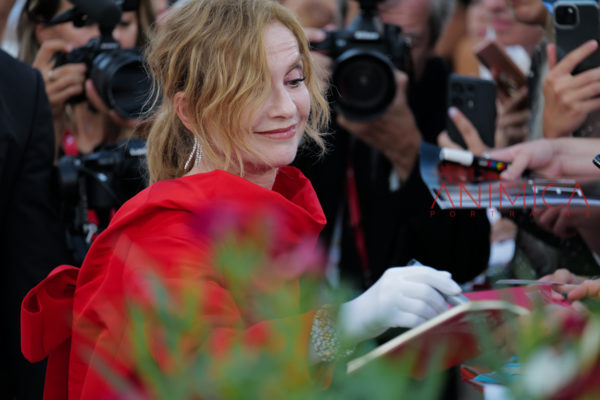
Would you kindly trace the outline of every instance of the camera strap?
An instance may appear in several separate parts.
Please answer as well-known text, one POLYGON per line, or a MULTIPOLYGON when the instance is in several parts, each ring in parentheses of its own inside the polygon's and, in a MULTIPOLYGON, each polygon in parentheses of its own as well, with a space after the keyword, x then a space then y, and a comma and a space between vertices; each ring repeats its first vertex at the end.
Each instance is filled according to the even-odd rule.
POLYGON ((348 203, 349 222, 352 229, 356 248, 360 260, 364 283, 368 288, 372 283, 372 277, 367 250, 364 229, 362 223, 362 216, 358 194, 354 164, 352 159, 353 151, 349 151, 346 172, 346 188, 348 203))

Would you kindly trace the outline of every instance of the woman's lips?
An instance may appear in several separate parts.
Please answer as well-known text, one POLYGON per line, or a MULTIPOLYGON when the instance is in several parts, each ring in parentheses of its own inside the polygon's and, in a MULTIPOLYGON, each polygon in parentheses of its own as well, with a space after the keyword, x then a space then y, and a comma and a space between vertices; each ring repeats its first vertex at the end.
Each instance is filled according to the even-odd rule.
POLYGON ((274 139, 287 139, 295 136, 296 132, 296 124, 283 128, 276 129, 264 131, 255 131, 256 134, 267 136, 274 139))

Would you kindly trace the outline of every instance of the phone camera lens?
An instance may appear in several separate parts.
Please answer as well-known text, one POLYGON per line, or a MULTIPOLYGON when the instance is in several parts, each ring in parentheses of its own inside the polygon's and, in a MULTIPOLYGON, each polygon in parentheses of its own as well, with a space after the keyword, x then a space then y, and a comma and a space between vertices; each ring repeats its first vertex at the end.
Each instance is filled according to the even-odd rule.
POLYGON ((455 96, 457 97, 452 97, 451 101, 452 105, 461 108, 463 104, 463 100, 459 97, 455 96))
POLYGON ((559 7, 555 10, 556 18, 556 22, 561 25, 577 25, 577 10, 575 6, 570 5, 566 5, 559 7))
POLYGON ((452 86, 452 90, 457 93, 462 93, 463 91, 463 86, 459 83, 453 83, 452 86))

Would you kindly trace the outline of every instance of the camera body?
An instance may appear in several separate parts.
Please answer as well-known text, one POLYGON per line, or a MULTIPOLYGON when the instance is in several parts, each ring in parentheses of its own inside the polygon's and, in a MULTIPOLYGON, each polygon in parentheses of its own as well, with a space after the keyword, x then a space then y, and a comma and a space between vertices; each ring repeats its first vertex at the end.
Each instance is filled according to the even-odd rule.
MULTIPOLYGON (((151 85, 151 79, 144 68, 144 60, 139 50, 135 49, 128 50, 122 49, 112 36, 112 31, 120 19, 121 12, 119 6, 112 0, 70 0, 75 4, 74 8, 57 17, 56 23, 71 21, 78 27, 90 21, 98 22, 100 27, 101 35, 90 40, 86 45, 75 49, 68 53, 60 52, 54 53, 55 67, 71 63, 84 63, 86 67, 86 77, 91 79, 98 93, 107 106, 114 110, 121 116, 127 119, 136 119, 143 113, 145 104, 149 96, 151 85)), ((74 103, 85 101, 85 94, 70 97, 69 102, 74 103)))
POLYGON ((347 29, 326 32, 326 38, 321 42, 311 44, 313 49, 322 51, 335 60, 331 77, 332 95, 337 110, 347 118, 356 121, 369 121, 377 118, 385 112, 393 100, 396 92, 396 83, 394 73, 394 68, 407 72, 410 68, 410 39, 402 33, 401 27, 395 25, 383 24, 376 14, 376 1, 360 0, 361 12, 347 29))
POLYGON ((62 218, 65 224, 65 232, 68 247, 71 251, 74 263, 78 266, 82 263, 95 235, 101 232, 107 227, 114 212, 125 202, 147 186, 144 173, 146 162, 146 152, 145 141, 137 139, 132 139, 110 145, 106 145, 91 154, 83 156, 64 156, 58 162, 56 175, 62 203, 62 218))
POLYGON ((126 201, 146 186, 142 171, 146 162, 146 152, 145 141, 138 139, 131 139, 110 145, 106 145, 91 154, 83 156, 65 156, 60 159, 57 166, 58 172, 58 180, 61 196, 67 203, 76 204, 84 198, 87 209, 102 210, 108 210, 119 207, 126 201))

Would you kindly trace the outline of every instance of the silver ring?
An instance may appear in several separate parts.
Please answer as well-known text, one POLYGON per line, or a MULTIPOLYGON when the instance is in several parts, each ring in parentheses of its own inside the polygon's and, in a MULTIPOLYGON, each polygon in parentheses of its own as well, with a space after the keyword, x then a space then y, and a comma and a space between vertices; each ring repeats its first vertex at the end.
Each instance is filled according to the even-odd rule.
POLYGON ((486 159, 490 159, 491 157, 491 156, 490 152, 486 151, 482 153, 482 156, 486 159))
POLYGON ((53 80, 54 82, 55 76, 54 71, 52 68, 50 71, 49 69, 47 76, 48 76, 48 80, 52 82, 53 80))

